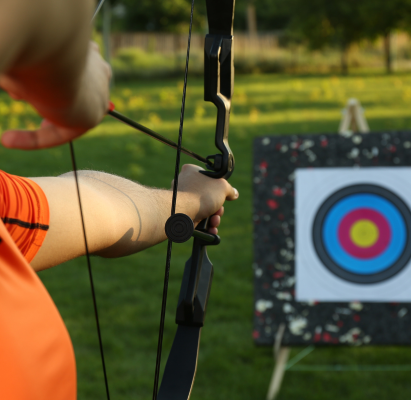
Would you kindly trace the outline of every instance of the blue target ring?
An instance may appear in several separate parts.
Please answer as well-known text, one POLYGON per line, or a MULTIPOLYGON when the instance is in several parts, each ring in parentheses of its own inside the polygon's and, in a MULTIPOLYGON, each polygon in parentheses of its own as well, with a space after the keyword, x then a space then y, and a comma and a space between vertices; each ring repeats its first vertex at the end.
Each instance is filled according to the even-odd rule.
POLYGON ((348 271, 358 274, 374 274, 382 271, 390 266, 400 257, 404 250, 406 243, 407 235, 406 226, 403 218, 397 208, 384 198, 374 194, 357 194, 348 196, 339 201, 331 208, 324 221, 322 238, 327 251, 335 262, 348 271), (361 260, 352 256, 345 251, 338 238, 338 229, 344 216, 348 213, 360 207, 374 209, 378 211, 386 217, 390 224, 392 234, 389 246, 385 249, 383 253, 377 257, 366 260, 361 260))
POLYGON ((411 219, 411 213, 408 207, 397 195, 379 186, 373 185, 353 185, 340 190, 329 197, 320 207, 315 218, 313 226, 313 243, 317 253, 324 266, 336 275, 351 282, 360 283, 376 283, 389 279, 403 269, 411 257, 411 243, 410 239, 411 219), (357 222, 371 226, 375 232, 375 244, 371 243, 364 248, 358 247, 354 242, 350 233, 357 222), (351 231, 347 231, 347 226, 352 227, 351 231))

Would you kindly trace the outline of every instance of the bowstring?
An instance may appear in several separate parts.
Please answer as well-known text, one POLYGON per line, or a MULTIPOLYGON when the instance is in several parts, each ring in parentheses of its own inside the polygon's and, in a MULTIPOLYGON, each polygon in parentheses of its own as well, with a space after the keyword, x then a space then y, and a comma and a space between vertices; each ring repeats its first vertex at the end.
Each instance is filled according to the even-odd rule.
POLYGON ((69 144, 72 164, 78 200, 82 226, 86 255, 90 285, 91 289, 94 312, 95 318, 98 337, 101 360, 104 377, 107 400, 110 400, 109 388, 104 354, 101 332, 98 311, 95 289, 90 257, 86 232, 84 218, 79 186, 77 165, 75 157, 74 148, 72 141, 70 141, 69 144))
POLYGON ((92 18, 92 23, 99 12, 105 1, 106 0, 100 0, 100 1, 97 6, 95 10, 92 18))
MULTIPOLYGON (((177 149, 175 169, 171 213, 171 217, 175 214, 180 164, 184 118, 188 72, 191 38, 193 20, 194 0, 192 0, 191 7, 189 31, 187 49, 185 68, 183 92, 180 118, 178 144, 177 149)), ((153 394, 153 400, 157 400, 159 379, 161 362, 162 348, 164 329, 167 298, 169 278, 172 247, 172 240, 168 240, 166 263, 162 299, 162 303, 158 341, 156 361, 153 394)))
MULTIPOLYGON (((76 160, 73 143, 71 140, 69 144, 72 166, 74 175, 80 214, 85 248, 89 279, 92 297, 97 332, 102 366, 107 400, 110 400, 110 396, 106 366, 103 347, 100 324, 98 312, 97 301, 95 292, 95 288, 93 276, 88 244, 85 226, 83 210, 80 193, 80 189, 78 177, 78 172, 76 160)), ((105 0, 100 0, 94 13, 91 22, 93 22, 96 16, 103 5, 105 0)))

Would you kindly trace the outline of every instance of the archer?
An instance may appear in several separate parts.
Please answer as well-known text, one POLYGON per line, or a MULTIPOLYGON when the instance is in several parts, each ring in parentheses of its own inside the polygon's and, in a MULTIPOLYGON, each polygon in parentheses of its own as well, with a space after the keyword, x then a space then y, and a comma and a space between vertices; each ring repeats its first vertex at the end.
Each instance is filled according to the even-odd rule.
MULTIPOLYGON (((63 322, 53 302, 35 272, 85 254, 81 220, 71 172, 58 177, 22 178, 0 171, 0 378, 0 398, 16 400, 72 400, 76 398, 76 375, 74 355, 71 342, 63 322)), ((33 150, 59 145, 73 140, 98 124, 106 114, 109 97, 110 68, 102 59, 95 44, 88 44, 91 33, 90 21, 95 3, 91 0, 3 0, 0 6, 0 86, 14 98, 29 101, 44 119, 39 129, 34 131, 7 131, 2 137, 2 145, 11 148, 33 150)), ((89 250, 91 253, 105 257, 120 257, 140 251, 166 239, 164 225, 169 215, 172 193, 168 190, 146 187, 117 176, 94 171, 78 171, 89 250)), ((179 180, 179 194, 176 211, 189 215, 195 223, 211 215, 209 232, 216 234, 223 211, 223 202, 238 199, 238 193, 223 179, 211 179, 197 172, 201 168, 187 164, 182 169, 179 180)))

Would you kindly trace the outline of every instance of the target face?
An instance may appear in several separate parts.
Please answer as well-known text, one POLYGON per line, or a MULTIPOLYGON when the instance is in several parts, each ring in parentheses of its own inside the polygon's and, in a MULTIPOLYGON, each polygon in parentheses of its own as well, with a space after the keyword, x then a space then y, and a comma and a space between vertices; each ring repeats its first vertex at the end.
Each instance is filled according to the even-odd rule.
POLYGON ((348 301, 411 302, 411 167, 370 167, 368 168, 325 168, 297 169, 295 173, 295 225, 296 229, 295 244, 296 301, 312 301, 343 302, 348 301))
POLYGON ((404 268, 411 259, 411 238, 409 234, 411 227, 411 213, 406 204, 394 193, 380 186, 365 184, 359 184, 346 187, 332 194, 319 208, 314 220, 312 235, 313 243, 318 256, 326 268, 338 277, 350 282, 361 284, 368 284, 381 282, 391 278, 404 268))

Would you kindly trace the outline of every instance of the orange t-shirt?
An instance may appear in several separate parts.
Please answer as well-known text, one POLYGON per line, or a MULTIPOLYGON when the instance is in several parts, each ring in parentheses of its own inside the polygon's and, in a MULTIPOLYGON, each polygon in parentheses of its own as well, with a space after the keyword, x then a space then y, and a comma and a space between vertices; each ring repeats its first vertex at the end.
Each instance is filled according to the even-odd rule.
POLYGON ((0 400, 76 400, 76 372, 73 348, 67 330, 55 305, 41 281, 29 264, 36 254, 46 235, 49 222, 49 209, 47 200, 42 190, 35 182, 0 171, 0 342, 0 400))

